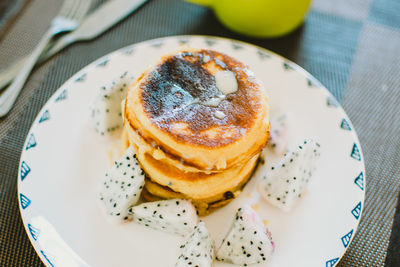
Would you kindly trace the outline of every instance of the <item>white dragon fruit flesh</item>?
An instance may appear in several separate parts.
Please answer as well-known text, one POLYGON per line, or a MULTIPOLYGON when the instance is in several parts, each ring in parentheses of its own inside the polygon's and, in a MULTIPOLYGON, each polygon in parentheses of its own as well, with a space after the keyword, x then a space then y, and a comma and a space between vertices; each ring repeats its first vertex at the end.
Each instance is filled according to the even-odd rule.
POLYGON ((94 126, 96 131, 101 135, 110 135, 118 129, 122 128, 123 120, 122 116, 121 103, 126 96, 128 87, 133 80, 132 76, 126 72, 119 77, 120 78, 114 80, 107 86, 102 86, 97 96, 94 100, 91 106, 91 115, 94 126))
POLYGON ((289 211, 298 198, 300 198, 309 183, 312 176, 316 168, 317 161, 320 156, 320 145, 312 140, 306 140, 292 151, 290 151, 261 179, 258 185, 258 190, 263 197, 271 204, 285 211, 289 211))
POLYGON ((197 211, 190 201, 181 199, 173 199, 169 200, 164 200, 152 202, 147 202, 130 208, 129 211, 132 216, 134 221, 138 223, 154 229, 159 230, 179 235, 184 236, 192 232, 198 221, 197 211))
POLYGON ((258 215, 251 207, 246 205, 237 210, 233 223, 217 252, 216 260, 232 263, 234 264, 247 266, 252 264, 265 262, 270 259, 274 250, 274 244, 270 233, 258 215))
POLYGON ((178 267, 196 266, 199 267, 211 267, 213 262, 214 254, 214 250, 213 241, 210 236, 204 222, 200 222, 197 226, 195 226, 194 230, 189 236, 184 244, 180 246, 181 255, 179 256, 175 266, 178 267))
POLYGON ((131 206, 136 204, 140 196, 140 194, 144 184, 144 173, 138 163, 136 156, 132 147, 129 147, 121 158, 115 162, 111 169, 107 171, 104 177, 101 181, 99 195, 101 200, 105 207, 107 214, 117 221, 122 221, 131 219, 131 215, 127 213, 131 206))
POLYGON ((288 125, 288 115, 284 113, 277 111, 275 112, 277 113, 271 113, 270 121, 271 125, 270 130, 270 134, 269 139, 267 144, 272 150, 278 154, 283 154, 286 150, 288 142, 288 135, 289 129, 288 131, 289 126, 288 125))

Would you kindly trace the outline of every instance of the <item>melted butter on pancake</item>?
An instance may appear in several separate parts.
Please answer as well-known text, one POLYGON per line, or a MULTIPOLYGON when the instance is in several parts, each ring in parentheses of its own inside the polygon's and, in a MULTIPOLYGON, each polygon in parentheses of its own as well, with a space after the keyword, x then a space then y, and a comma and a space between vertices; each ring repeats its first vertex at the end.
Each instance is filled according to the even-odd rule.
POLYGON ((141 98, 146 114, 155 125, 163 131, 171 135, 178 140, 214 147, 229 144, 240 138, 253 124, 254 116, 261 107, 258 87, 260 86, 255 79, 243 64, 230 57, 211 50, 202 50, 194 52, 184 52, 168 57, 149 74, 146 82, 141 84, 141 98), (219 80, 218 76, 223 75, 222 84, 218 89, 219 80), (233 82, 232 77, 237 84, 233 82))
POLYGON ((225 97, 225 95, 220 95, 216 97, 214 97, 208 100, 203 102, 199 102, 200 104, 211 107, 217 107, 220 103, 225 97))
POLYGON ((217 88, 224 94, 228 94, 236 92, 238 88, 238 85, 234 73, 228 70, 223 70, 225 71, 218 71, 215 75, 215 79, 217 88))
POLYGON ((226 114, 218 110, 216 112, 215 110, 214 116, 219 119, 221 119, 225 118, 226 115, 224 115, 226 114))

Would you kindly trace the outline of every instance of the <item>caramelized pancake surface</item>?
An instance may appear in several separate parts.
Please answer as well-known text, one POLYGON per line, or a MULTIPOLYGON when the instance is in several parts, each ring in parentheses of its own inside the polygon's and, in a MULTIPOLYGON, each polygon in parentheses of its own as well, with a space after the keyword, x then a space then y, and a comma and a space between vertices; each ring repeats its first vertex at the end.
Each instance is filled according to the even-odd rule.
POLYGON ((254 123, 255 115, 261 108, 259 85, 256 80, 249 76, 245 65, 228 56, 209 50, 201 50, 196 52, 183 52, 167 58, 147 75, 146 81, 140 83, 140 98, 146 114, 157 127, 177 140, 184 143, 190 143, 210 147, 216 147, 228 144, 240 138, 254 123), (217 99, 223 95, 217 87, 214 74, 218 71, 226 71, 230 71, 235 74, 238 85, 238 90, 225 96, 219 102, 218 106, 210 106, 206 103, 211 99, 217 99), (214 115, 216 111, 222 112, 225 116, 222 120, 214 115))

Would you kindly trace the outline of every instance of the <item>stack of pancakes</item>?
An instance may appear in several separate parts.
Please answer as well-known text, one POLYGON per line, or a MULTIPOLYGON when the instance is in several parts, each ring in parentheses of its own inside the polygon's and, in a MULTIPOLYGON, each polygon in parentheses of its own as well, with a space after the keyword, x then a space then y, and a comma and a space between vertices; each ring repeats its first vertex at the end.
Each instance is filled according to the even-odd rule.
POLYGON ((188 50, 165 56, 155 66, 148 69, 131 85, 123 106, 124 122, 124 136, 126 145, 133 145, 137 150, 138 159, 146 175, 146 182, 142 196, 149 201, 174 198, 191 199, 201 215, 207 214, 212 210, 227 203, 237 196, 250 177, 255 166, 260 152, 265 145, 269 135, 268 100, 261 84, 244 64, 224 54, 210 50, 188 50))

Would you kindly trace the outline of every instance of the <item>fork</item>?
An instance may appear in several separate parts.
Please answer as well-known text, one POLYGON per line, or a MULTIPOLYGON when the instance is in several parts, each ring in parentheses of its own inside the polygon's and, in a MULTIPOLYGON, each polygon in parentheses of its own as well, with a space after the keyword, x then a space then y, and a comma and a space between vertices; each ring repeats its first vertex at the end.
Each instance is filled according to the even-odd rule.
POLYGON ((39 42, 26 61, 24 66, 14 80, 10 86, 0 97, 0 117, 4 116, 10 111, 34 66, 39 58, 41 54, 53 37, 61 33, 71 31, 77 28, 89 9, 91 0, 65 0, 57 16, 52 21, 50 27, 39 42))

